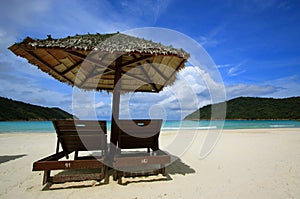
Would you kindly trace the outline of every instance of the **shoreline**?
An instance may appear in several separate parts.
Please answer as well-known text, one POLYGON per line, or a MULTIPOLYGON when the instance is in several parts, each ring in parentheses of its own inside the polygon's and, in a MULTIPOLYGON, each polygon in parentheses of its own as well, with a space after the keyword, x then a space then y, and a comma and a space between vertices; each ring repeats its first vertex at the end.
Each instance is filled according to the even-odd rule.
MULTIPOLYGON (((266 130, 273 131, 293 131, 298 129, 300 134, 300 127, 271 127, 267 128, 247 128, 233 129, 227 128, 219 129, 217 128, 201 129, 161 129, 160 133, 162 134, 167 133, 186 132, 206 133, 210 131, 221 131, 222 133, 226 133, 230 132, 239 133, 250 131, 259 131, 257 132, 264 131, 268 131, 266 130)), ((47 131, 43 132, 39 131, 34 132, 30 131, 9 131, 7 132, 0 132, 0 136, 3 135, 22 134, 39 135, 37 134, 44 135, 48 134, 52 135, 55 134, 55 131, 47 131)), ((107 130, 108 134, 110 133, 110 130, 107 130)))
MULTIPOLYGON (((263 121, 267 120, 274 121, 280 120, 287 121, 300 121, 300 119, 284 119, 286 118, 280 119, 257 119, 253 118, 255 119, 251 118, 252 119, 248 118, 236 118, 234 119, 184 119, 181 121, 231 121, 229 120, 236 121, 245 121, 243 120, 250 121, 256 121, 254 120, 263 121)), ((170 121, 172 121, 171 119, 170 121)), ((175 119, 174 121, 176 121, 175 119)))
MULTIPOLYGON (((240 130, 245 129, 259 129, 261 128, 266 129, 289 128, 300 128, 300 121, 284 120, 231 120, 221 121, 216 120, 208 121, 210 120, 205 121, 201 120, 202 121, 189 121, 185 120, 179 121, 172 120, 174 121, 165 121, 161 129, 161 132, 170 131, 200 130, 227 130, 236 129, 240 130)), ((24 121, 20 122, 12 121, 7 122, 0 122, 0 134, 5 133, 17 133, 32 132, 55 133, 55 130, 51 121, 24 121)), ((107 130, 110 131, 110 124, 108 121, 107 126, 107 130)))

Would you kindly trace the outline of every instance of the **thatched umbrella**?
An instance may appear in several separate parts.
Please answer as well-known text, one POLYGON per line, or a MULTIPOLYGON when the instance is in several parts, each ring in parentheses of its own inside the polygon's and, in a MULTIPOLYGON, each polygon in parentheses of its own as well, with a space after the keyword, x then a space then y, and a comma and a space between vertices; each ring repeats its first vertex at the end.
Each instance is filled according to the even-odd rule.
POLYGON ((116 121, 119 117, 120 92, 159 92, 166 86, 172 84, 176 78, 176 72, 183 68, 185 63, 189 57, 188 53, 181 49, 177 49, 170 46, 165 46, 161 44, 135 37, 119 33, 112 34, 92 34, 69 36, 65 38, 57 39, 53 39, 49 34, 47 39, 33 39, 28 37, 19 43, 16 43, 9 48, 13 53, 26 59, 32 64, 36 65, 40 69, 60 81, 85 90, 92 90, 113 92, 112 123, 111 142, 116 144, 117 140, 116 129, 117 128, 116 121))

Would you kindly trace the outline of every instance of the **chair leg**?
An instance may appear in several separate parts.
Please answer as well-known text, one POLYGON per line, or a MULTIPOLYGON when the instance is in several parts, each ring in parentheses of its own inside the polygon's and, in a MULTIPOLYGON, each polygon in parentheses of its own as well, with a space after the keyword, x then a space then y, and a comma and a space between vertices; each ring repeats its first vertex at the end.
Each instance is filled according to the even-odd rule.
POLYGON ((163 164, 161 164, 161 169, 160 170, 162 175, 165 176, 166 176, 165 169, 165 165, 163 164))
POLYGON ((122 176, 119 176, 118 179, 118 184, 122 185, 122 176))
POLYGON ((104 166, 104 178, 105 176, 104 181, 105 184, 109 184, 109 178, 108 167, 106 166, 104 166))
POLYGON ((50 172, 52 171, 48 170, 45 170, 44 172, 43 181, 43 185, 44 185, 48 182, 50 177, 50 172))
POLYGON ((118 172, 119 171, 115 170, 113 172, 113 179, 115 182, 118 178, 118 172))

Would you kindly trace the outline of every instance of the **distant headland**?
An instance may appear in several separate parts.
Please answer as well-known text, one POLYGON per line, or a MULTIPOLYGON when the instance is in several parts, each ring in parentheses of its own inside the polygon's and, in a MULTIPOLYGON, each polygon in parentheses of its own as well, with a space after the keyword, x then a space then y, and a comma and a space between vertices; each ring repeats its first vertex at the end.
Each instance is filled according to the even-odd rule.
POLYGON ((0 97, 0 121, 43 121, 57 119, 73 119, 73 115, 59 108, 51 108, 34 105, 2 97, 0 97))
POLYGON ((226 119, 233 120, 282 120, 300 120, 300 97, 295 97, 278 99, 270 98, 248 97, 239 97, 228 101, 219 103, 212 105, 208 105, 201 108, 188 115, 183 119, 188 120, 196 120, 225 119, 223 118, 211 118, 211 111, 213 105, 217 109, 218 107, 226 105, 226 119))

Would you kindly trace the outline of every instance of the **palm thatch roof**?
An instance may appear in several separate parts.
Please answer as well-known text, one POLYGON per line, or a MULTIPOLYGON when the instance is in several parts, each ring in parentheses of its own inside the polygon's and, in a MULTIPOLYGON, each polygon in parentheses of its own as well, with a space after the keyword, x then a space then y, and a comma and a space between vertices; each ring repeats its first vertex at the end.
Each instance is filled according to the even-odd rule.
POLYGON ((17 55, 27 59, 31 63, 37 66, 42 70, 60 81, 87 90, 102 90, 113 91, 115 84, 116 71, 120 70, 122 82, 121 90, 126 92, 131 91, 159 92, 165 86, 173 83, 176 78, 176 72, 183 68, 185 63, 190 55, 182 49, 176 49, 171 46, 167 46, 147 40, 119 33, 112 34, 92 34, 69 36, 65 38, 53 39, 49 34, 47 39, 33 39, 28 37, 21 42, 13 44, 9 49, 17 55))

